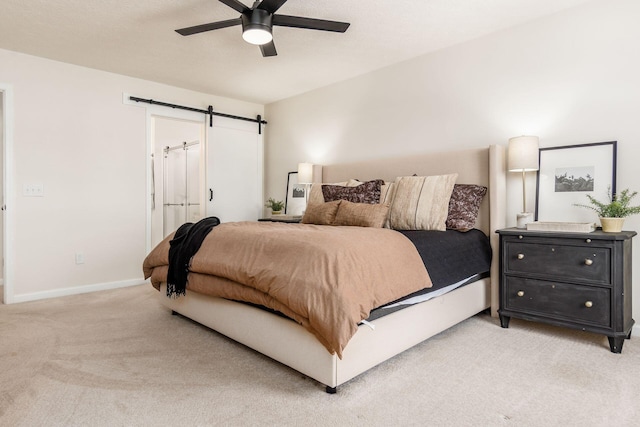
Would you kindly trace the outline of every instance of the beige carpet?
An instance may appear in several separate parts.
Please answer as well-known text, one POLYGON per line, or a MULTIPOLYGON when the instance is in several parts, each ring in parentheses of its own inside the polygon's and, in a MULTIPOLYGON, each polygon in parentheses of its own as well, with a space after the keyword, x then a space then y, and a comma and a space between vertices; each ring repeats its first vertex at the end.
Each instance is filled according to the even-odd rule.
POLYGON ((640 337, 625 341, 622 355, 609 353, 606 337, 513 320, 509 329, 500 328, 497 320, 481 314, 427 341, 341 386, 335 396, 326 394, 322 385, 300 374, 180 316, 173 316, 156 302, 157 292, 149 285, 0 307, 0 426, 96 426, 311 425, 331 426, 364 425, 495 426, 640 426, 640 337))

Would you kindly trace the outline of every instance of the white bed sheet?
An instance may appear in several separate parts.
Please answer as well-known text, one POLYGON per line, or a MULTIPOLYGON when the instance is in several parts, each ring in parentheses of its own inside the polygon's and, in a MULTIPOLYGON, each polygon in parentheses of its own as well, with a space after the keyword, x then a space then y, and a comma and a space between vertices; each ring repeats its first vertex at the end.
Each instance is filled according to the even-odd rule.
POLYGON ((393 304, 385 305, 384 308, 391 308, 398 307, 404 305, 412 305, 427 301, 431 299, 445 294, 465 284, 470 282, 472 279, 480 277, 480 274, 475 274, 450 285, 441 288, 437 290, 406 299, 393 304))

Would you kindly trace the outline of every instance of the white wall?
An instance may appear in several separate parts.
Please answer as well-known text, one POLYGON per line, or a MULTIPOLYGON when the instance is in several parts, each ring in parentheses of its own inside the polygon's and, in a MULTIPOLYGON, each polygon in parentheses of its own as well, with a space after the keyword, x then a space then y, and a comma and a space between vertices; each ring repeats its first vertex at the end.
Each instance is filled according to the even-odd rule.
MULTIPOLYGON (((525 134, 539 135, 541 147, 557 146, 618 140, 618 189, 631 188, 640 191, 640 128, 637 124, 640 116, 640 58, 638 54, 640 3, 636 0, 613 0, 605 2, 596 1, 523 25, 389 67, 360 77, 265 106, 269 125, 266 130, 266 197, 284 198, 287 171, 294 170, 300 160, 323 164, 424 152, 487 146, 491 144, 506 144, 509 137, 525 134)), ((509 225, 515 225, 515 215, 521 208, 521 188, 518 174, 509 178, 509 225)), ((640 249, 636 249, 633 256, 635 294, 633 298, 636 310, 640 310, 640 249)), ((528 184, 528 206, 534 206, 535 174, 531 174, 528 184)), ((640 215, 627 219, 625 229, 640 230, 640 215)), ((640 245, 640 237, 636 237, 634 246, 640 245)))
POLYGON ((6 251, 13 251, 12 281, 10 285, 14 302, 137 283, 142 279, 141 264, 146 254, 148 157, 147 118, 145 105, 125 105, 122 93, 205 109, 210 103, 216 111, 251 117, 264 114, 263 106, 214 96, 8 51, 0 49, 0 84, 12 85, 13 91, 14 178, 12 184, 16 198, 8 203, 14 222, 13 239, 6 251), (44 184, 44 197, 23 197, 23 184, 44 184), (84 264, 76 265, 74 255, 80 251, 86 259, 84 264))

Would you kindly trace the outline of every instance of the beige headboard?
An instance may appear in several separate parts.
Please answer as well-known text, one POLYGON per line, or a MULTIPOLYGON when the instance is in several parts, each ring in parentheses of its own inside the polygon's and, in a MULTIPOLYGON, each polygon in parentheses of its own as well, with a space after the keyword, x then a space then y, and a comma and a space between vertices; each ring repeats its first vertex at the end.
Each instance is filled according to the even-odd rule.
POLYGON ((491 227, 492 214, 505 216, 504 203, 498 208, 498 212, 492 212, 491 202, 495 197, 504 198, 505 187, 504 146, 492 146, 488 148, 431 153, 407 157, 380 159, 361 162, 329 165, 323 167, 323 182, 340 182, 353 178, 361 180, 380 179, 387 181, 393 181, 399 176, 421 175, 425 176, 458 173, 457 183, 485 185, 489 188, 488 196, 483 202, 476 226, 490 236, 496 229, 504 226, 504 222, 491 227), (502 187, 496 182, 492 184, 492 177, 502 182, 502 187), (499 186, 494 189, 494 184, 499 186))
POLYGON ((393 182, 397 176, 423 175, 425 176, 458 173, 457 183, 483 185, 488 187, 488 195, 483 201, 476 227, 484 231, 490 238, 494 254, 492 264, 492 313, 495 317, 498 304, 497 282, 498 278, 498 237, 494 231, 506 226, 506 170, 504 146, 493 145, 487 148, 455 151, 447 151, 402 157, 372 160, 362 162, 327 165, 323 167, 323 183, 339 182, 354 178, 361 180, 382 179, 393 182))

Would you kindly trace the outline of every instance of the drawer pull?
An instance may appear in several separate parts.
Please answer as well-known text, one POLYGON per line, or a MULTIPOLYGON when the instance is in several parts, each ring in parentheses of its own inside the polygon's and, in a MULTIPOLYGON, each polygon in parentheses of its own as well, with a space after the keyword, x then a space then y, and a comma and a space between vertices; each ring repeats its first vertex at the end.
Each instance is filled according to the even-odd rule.
POLYGON ((593 264, 593 260, 591 259, 585 259, 585 262, 584 260, 585 265, 589 266, 593 264))
POLYGON ((525 291, 518 291, 517 294, 519 297, 523 297, 525 293, 523 292, 525 291))
POLYGON ((591 308, 593 306, 593 302, 591 301, 586 301, 584 305, 586 306, 584 307, 591 308))
POLYGON ((519 259, 520 260, 524 259, 524 254, 520 253, 517 255, 518 260, 519 259))
POLYGON ((591 239, 586 239, 586 243, 591 243, 591 239))

